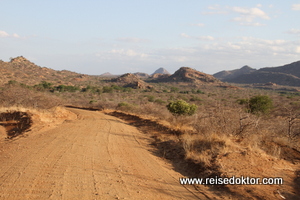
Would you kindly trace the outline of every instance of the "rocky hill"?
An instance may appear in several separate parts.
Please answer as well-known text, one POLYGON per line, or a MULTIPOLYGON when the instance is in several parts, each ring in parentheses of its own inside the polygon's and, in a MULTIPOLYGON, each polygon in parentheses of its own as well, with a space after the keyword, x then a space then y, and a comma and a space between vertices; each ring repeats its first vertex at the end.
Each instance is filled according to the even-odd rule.
POLYGON ((170 75, 170 74, 167 70, 163 68, 161 68, 157 69, 154 73, 150 74, 153 76, 155 74, 166 74, 170 75))
POLYGON ((295 86, 300 86, 300 78, 296 76, 289 74, 282 73, 278 72, 272 72, 258 71, 253 73, 247 74, 243 74, 233 79, 228 80, 228 82, 239 83, 245 84, 268 83, 272 83, 280 85, 295 86))
POLYGON ((247 84, 262 83, 266 83, 271 82, 279 85, 296 86, 300 86, 300 61, 299 61, 289 64, 277 67, 268 67, 259 69, 249 73, 241 74, 232 78, 224 78, 223 81, 225 81, 235 83, 243 83, 247 84))
POLYGON ((239 69, 231 70, 228 71, 226 70, 213 74, 214 77, 220 80, 225 80, 225 81, 229 79, 232 79, 241 75, 244 74, 252 73, 253 72, 257 70, 246 65, 239 69))
POLYGON ((208 83, 212 84, 216 83, 220 83, 222 82, 211 75, 203 73, 191 68, 187 67, 182 67, 178 70, 172 75, 162 80, 169 82, 188 82, 196 84, 208 84, 208 83))
POLYGON ((40 83, 44 81, 50 82, 54 84, 75 85, 82 85, 88 82, 98 82, 100 77, 91 76, 77 73, 65 70, 59 71, 54 70, 49 68, 43 67, 38 66, 32 62, 21 56, 12 59, 8 62, 0 61, 0 72, 1 76, 0 81, 0 86, 5 84, 9 81, 14 80, 12 81, 17 81, 24 84, 31 85, 35 85, 40 83))
POLYGON ((141 89, 148 89, 152 88, 152 86, 140 79, 135 75, 130 73, 127 73, 117 78, 112 79, 111 82, 115 83, 120 86, 126 87, 130 87, 136 89, 140 88, 141 89))
POLYGON ((141 79, 146 79, 150 77, 150 75, 146 73, 139 72, 135 72, 137 73, 134 73, 134 75, 141 79))

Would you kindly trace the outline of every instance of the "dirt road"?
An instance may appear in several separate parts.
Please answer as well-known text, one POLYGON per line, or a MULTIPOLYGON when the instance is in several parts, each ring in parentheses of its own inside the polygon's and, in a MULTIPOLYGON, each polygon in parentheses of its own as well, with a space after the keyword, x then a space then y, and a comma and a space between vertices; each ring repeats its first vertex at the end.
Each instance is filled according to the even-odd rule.
POLYGON ((180 185, 178 179, 181 175, 173 170, 166 162, 151 153, 149 143, 150 137, 137 131, 137 129, 116 118, 98 112, 73 109, 69 109, 78 115, 76 120, 66 122, 48 130, 30 133, 25 137, 21 137, 13 141, 7 141, 0 143, 0 199, 107 199, 206 199, 199 193, 180 185))

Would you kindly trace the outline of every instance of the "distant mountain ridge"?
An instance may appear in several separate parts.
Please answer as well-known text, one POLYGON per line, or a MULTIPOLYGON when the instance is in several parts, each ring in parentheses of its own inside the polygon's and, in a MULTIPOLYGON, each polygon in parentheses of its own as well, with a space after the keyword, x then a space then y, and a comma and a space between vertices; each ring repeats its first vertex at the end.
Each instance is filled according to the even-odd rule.
POLYGON ((170 74, 167 70, 163 68, 161 68, 157 69, 154 73, 150 74, 153 76, 155 74, 165 74, 170 75, 170 74))
POLYGON ((256 71, 256 69, 252 68, 247 65, 243 66, 242 68, 228 71, 225 70, 217 73, 213 74, 214 77, 219 79, 220 80, 225 80, 232 79, 243 74, 246 74, 256 71))
MULTIPOLYGON (((214 74, 215 77, 221 77, 221 80, 224 81, 228 82, 245 84, 264 83, 270 83, 268 82, 274 83, 279 85, 296 86, 300 86, 300 61, 297 61, 292 63, 281 66, 275 67, 268 67, 262 68, 258 70, 254 70, 249 72, 249 68, 247 73, 241 73, 237 75, 232 76, 231 74, 225 74, 224 76, 224 71, 214 74)), ((236 70, 241 72, 241 69, 236 70)), ((232 71, 236 72, 237 71, 233 70, 232 71)))
POLYGON ((300 78, 300 61, 297 61, 295 62, 281 66, 275 67, 267 67, 259 69, 259 71, 272 72, 276 72, 288 74, 296 76, 300 78))
POLYGON ((104 73, 99 76, 105 77, 107 77, 116 76, 108 72, 105 73, 104 73))

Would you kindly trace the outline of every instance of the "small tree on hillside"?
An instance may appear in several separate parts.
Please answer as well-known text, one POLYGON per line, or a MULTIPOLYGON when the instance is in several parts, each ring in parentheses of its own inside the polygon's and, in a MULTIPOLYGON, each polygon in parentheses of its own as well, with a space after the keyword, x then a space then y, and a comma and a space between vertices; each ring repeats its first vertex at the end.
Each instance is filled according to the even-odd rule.
POLYGON ((173 115, 178 116, 187 115, 191 115, 195 114, 196 110, 197 110, 197 106, 194 104, 190 104, 183 100, 176 100, 178 101, 173 101, 168 104, 167 107, 167 108, 173 115))
POLYGON ((269 96, 259 95, 257 96, 253 96, 255 97, 250 98, 249 103, 249 109, 251 113, 258 114, 263 113, 261 114, 266 114, 270 111, 273 106, 273 104, 272 100, 269 96))

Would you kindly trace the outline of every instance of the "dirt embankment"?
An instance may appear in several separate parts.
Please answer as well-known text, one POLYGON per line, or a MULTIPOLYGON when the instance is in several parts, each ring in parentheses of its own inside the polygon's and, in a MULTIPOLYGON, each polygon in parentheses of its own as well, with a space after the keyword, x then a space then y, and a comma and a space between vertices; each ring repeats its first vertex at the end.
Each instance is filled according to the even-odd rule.
POLYGON ((8 137, 9 139, 15 137, 24 133, 24 132, 29 130, 32 124, 32 120, 30 114, 26 112, 14 111, 7 111, 9 112, 0 113, 0 126, 4 127, 7 135, 7 139, 8 137))

